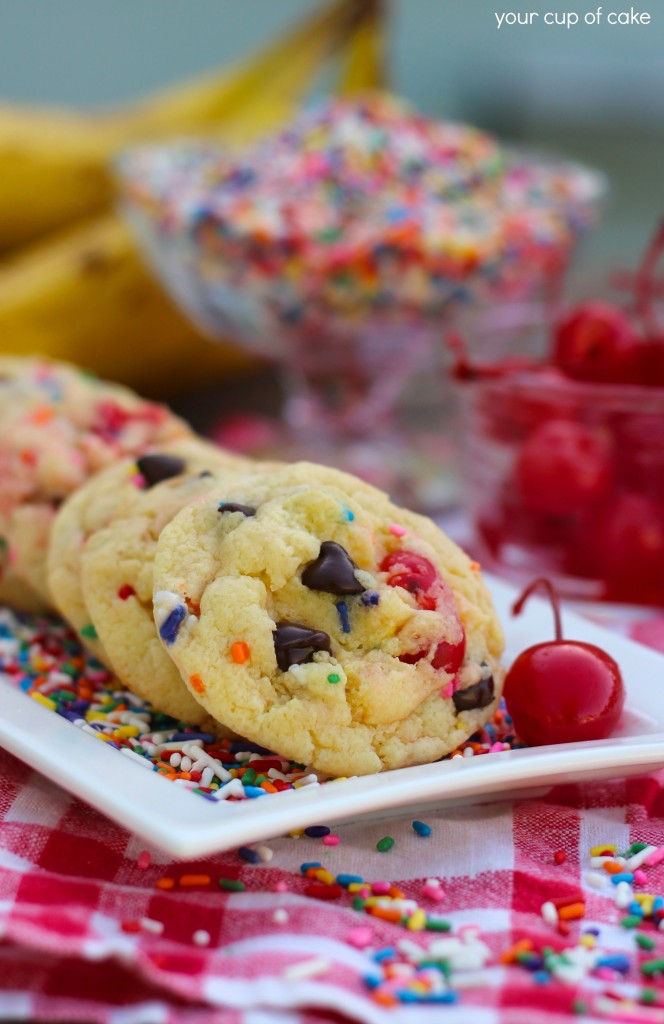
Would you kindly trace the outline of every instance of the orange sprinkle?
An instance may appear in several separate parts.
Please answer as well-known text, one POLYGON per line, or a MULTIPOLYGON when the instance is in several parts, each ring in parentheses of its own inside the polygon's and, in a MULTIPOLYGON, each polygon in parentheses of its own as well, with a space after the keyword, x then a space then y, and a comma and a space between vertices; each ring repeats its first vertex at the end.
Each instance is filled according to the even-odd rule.
POLYGON ((615 861, 607 861, 603 863, 602 868, 608 873, 612 875, 619 873, 623 871, 623 866, 615 861))
POLYGON ((501 963, 506 964, 514 963, 519 953, 532 951, 533 947, 533 942, 529 939, 522 939, 516 943, 502 954, 500 958, 501 963))
POLYGON ((260 788, 269 793, 273 793, 278 791, 276 787, 273 784, 266 781, 260 782, 260 788))
POLYGON ((205 686, 201 678, 198 674, 192 674, 189 679, 190 684, 196 693, 202 694, 205 690, 205 686))
POLYGON ((374 906, 367 907, 369 914, 382 920, 394 923, 399 923, 403 916, 401 911, 397 909, 391 909, 386 907, 374 906))
POLYGON ((207 886, 211 884, 211 879, 209 875, 199 874, 201 875, 191 874, 185 874, 180 877, 179 882, 180 886, 207 886))
POLYGON ((173 888, 175 884, 174 880, 168 877, 164 877, 157 880, 156 887, 163 890, 169 890, 173 888))
POLYGON ((41 406, 34 410, 29 417, 31 422, 37 424, 44 424, 52 420, 55 415, 53 409, 47 406, 41 406))
POLYGON ((400 890, 396 885, 391 885, 388 894, 391 898, 396 899, 405 899, 406 897, 402 890, 400 890))
POLYGON ((191 776, 190 772, 184 771, 179 773, 178 773, 177 777, 186 780, 190 780, 191 776))
POLYGON ((480 563, 476 561, 472 561, 470 564, 470 568, 472 571, 479 572, 481 569, 481 565, 480 563))
POLYGON ((238 664, 242 664, 249 659, 250 653, 250 647, 243 641, 233 643, 230 650, 233 661, 238 664))
POLYGON ((585 916, 585 903, 581 902, 577 902, 558 909, 558 915, 560 920, 576 920, 585 916))
POLYGON ((378 1003, 385 1006, 393 1006, 397 1004, 397 1000, 395 996, 388 992, 382 991, 374 991, 372 995, 373 1000, 378 1003))

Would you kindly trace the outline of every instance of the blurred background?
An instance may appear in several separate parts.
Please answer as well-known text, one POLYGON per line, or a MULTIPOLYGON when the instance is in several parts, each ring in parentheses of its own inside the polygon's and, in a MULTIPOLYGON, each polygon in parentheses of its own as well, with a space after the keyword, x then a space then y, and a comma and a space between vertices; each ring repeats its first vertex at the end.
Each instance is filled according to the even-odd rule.
MULTIPOLYGON (((592 595, 664 604, 664 445, 664 329, 641 324, 639 338, 613 318, 601 342, 622 343, 626 329, 639 353, 638 392, 627 401, 622 390, 606 404, 606 420, 589 417, 606 380, 623 385, 622 375, 566 376, 556 393, 535 409, 540 380, 514 394, 477 393, 464 427, 454 413, 456 394, 446 377, 444 336, 457 295, 426 312, 430 362, 406 367, 403 354, 418 342, 417 305, 398 270, 382 294, 384 250, 359 251, 357 280, 372 259, 376 320, 360 334, 359 323, 372 320, 361 300, 336 335, 328 295, 337 286, 330 263, 313 299, 306 260, 300 259, 303 295, 297 316, 247 342, 233 317, 250 302, 278 305, 290 286, 287 270, 268 297, 222 277, 235 262, 218 257, 227 226, 201 241, 197 224, 169 243, 167 217, 152 193, 152 226, 140 233, 118 214, 112 173, 119 154, 139 143, 210 134, 225 144, 245 144, 293 117, 306 96, 385 85, 431 119, 471 123, 530 156, 507 159, 506 189, 498 201, 488 174, 491 211, 460 278, 445 269, 431 274, 432 289, 462 280, 468 318, 459 322, 486 356, 503 357, 520 351, 512 314, 515 288, 503 299, 492 284, 504 267, 527 282, 519 297, 539 321, 539 353, 555 336, 542 294, 557 294, 558 272, 573 251, 564 294, 567 305, 586 297, 626 300, 609 281, 610 271, 634 271, 664 212, 664 0, 650 0, 650 25, 624 26, 601 25, 496 25, 496 0, 339 0, 329 6, 310 0, 191 0, 118 0, 90 5, 89 0, 0 0, 0 352, 44 353, 71 360, 172 404, 196 429, 251 455, 334 463, 372 480, 405 504, 453 518, 452 532, 465 541, 472 519, 497 570, 526 568, 592 581, 592 595), (556 247, 536 218, 528 228, 522 207, 575 205, 565 184, 543 185, 537 177, 525 203, 514 181, 535 154, 555 154, 599 172, 608 185, 598 223, 584 235, 585 217, 573 209, 558 254, 532 260, 523 239, 531 232, 532 251, 556 247), (212 237, 213 256, 194 283, 211 310, 222 292, 236 309, 214 309, 222 327, 215 342, 176 305, 148 265, 148 257, 168 281, 168 243, 183 280, 212 237), (585 564, 587 528, 594 533, 600 498, 609 509, 616 496, 628 503, 620 521, 609 521, 597 564, 623 533, 638 538, 623 559, 634 579, 652 577, 647 587, 625 583, 623 569, 585 564), (539 471, 559 442, 537 433, 544 422, 566 419, 565 452, 545 508, 539 471), (585 495, 587 447, 604 441, 611 437, 605 491, 585 495), (500 256, 482 263, 487 224, 505 197, 517 228, 506 228, 500 256), (521 456, 537 469, 527 508, 521 456), (579 494, 562 507, 558 496, 578 470, 579 494), (479 295, 485 328, 474 304, 472 275, 491 283, 479 295), (383 326, 403 314, 392 334, 391 369, 383 326), (453 465, 460 441, 468 441, 460 475, 453 465), (600 390, 577 395, 576 380, 588 380, 600 390), (458 489, 459 475, 471 477, 465 505, 458 489), (320 317, 311 332, 306 304, 320 317), (604 583, 612 571, 618 582, 608 591, 604 583)), ((272 259, 283 239, 262 239, 250 229, 239 241, 272 259)), ((467 210, 450 247, 463 267, 467 210)), ((605 330, 586 320, 573 343, 589 351, 585 331, 605 330)), ((552 9, 595 10, 596 4, 555 2, 552 9)), ((467 183, 449 201, 462 206, 476 185, 467 183)), ((388 265, 400 244, 381 234, 388 265)), ((664 282, 649 275, 653 295, 664 296, 664 282)), ((412 241, 411 265, 427 263, 412 241)), ((664 230, 653 252, 656 263, 664 247, 664 230)))
MULTIPOLYGON (((664 189, 664 5, 660 0, 645 5, 653 15, 650 25, 637 27, 577 26, 571 29, 541 25, 496 29, 494 0, 389 0, 389 73, 394 89, 433 116, 465 120, 511 139, 557 150, 604 170, 611 179, 611 197, 602 225, 585 246, 577 272, 583 279, 617 263, 634 264, 652 227, 653 211, 661 208, 664 189)), ((311 0, 241 3, 236 0, 160 0, 156 3, 127 0, 91 4, 86 0, 0 0, 0 99, 94 107, 124 102, 242 56, 307 14, 317 5, 311 0)), ((594 9, 595 4, 562 4, 557 0, 552 9, 594 9)))

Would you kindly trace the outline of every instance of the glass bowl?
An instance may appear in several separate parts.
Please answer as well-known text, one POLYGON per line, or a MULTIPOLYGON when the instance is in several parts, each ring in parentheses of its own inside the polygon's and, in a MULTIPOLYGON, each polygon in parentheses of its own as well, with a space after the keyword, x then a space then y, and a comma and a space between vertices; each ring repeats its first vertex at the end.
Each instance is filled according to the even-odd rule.
POLYGON ((465 507, 474 529, 474 553, 490 568, 519 582, 543 575, 550 577, 565 596, 584 601, 601 601, 664 606, 664 388, 573 382, 553 369, 515 371, 492 379, 478 379, 460 384, 460 471, 465 507))

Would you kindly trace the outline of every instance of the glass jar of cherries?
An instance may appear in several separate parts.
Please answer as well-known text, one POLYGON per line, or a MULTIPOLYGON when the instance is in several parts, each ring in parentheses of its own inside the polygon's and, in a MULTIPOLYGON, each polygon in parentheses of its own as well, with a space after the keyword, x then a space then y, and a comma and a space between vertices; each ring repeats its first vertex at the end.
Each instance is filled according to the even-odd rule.
POLYGON ((471 365, 457 349, 456 378, 463 384, 461 470, 466 505, 475 534, 475 552, 488 568, 517 579, 547 574, 565 596, 588 600, 604 600, 664 606, 664 327, 657 322, 655 265, 664 246, 664 224, 653 240, 633 281, 634 299, 629 309, 593 301, 571 310, 552 326, 549 357, 542 361, 507 359, 492 365, 471 365))

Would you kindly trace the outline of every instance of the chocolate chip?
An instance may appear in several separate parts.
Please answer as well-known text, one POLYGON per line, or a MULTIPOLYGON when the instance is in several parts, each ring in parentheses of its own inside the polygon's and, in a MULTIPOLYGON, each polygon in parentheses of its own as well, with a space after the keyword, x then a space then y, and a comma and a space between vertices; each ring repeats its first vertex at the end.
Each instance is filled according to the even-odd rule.
POLYGON ((276 624, 276 629, 273 636, 275 650, 278 666, 283 671, 287 671, 290 666, 312 661, 314 653, 318 651, 330 652, 330 637, 325 632, 312 630, 307 627, 298 624, 281 621, 276 624))
POLYGON ((484 708, 490 705, 494 699, 494 681, 492 675, 487 678, 479 681, 479 682, 467 688, 456 691, 453 695, 453 700, 457 714, 464 711, 484 708))
POLYGON ((238 503, 228 502, 222 502, 219 506, 219 511, 223 513, 226 512, 239 512, 248 517, 256 516, 256 508, 238 503))
POLYGON ((302 573, 302 584, 308 588, 338 595, 349 595, 362 593, 366 590, 358 581, 355 576, 356 567, 345 549, 336 542, 326 541, 321 544, 318 558, 307 565, 302 573))
POLYGON ((212 477, 213 473, 209 470, 204 470, 198 474, 198 478, 207 478, 212 477))
POLYGON ((137 459, 137 465, 140 473, 145 479, 148 488, 182 473, 186 468, 185 460, 177 456, 165 454, 148 454, 137 459))

